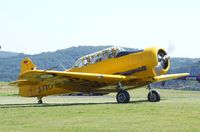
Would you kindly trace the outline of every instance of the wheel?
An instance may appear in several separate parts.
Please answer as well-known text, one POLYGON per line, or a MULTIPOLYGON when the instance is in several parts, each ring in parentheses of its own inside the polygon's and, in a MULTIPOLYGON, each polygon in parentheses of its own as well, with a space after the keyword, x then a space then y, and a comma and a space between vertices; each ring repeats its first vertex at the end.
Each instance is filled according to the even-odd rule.
POLYGON ((129 93, 125 90, 121 90, 117 93, 116 98, 117 102, 120 103, 128 103, 130 101, 130 97, 129 93))
POLYGON ((160 96, 159 92, 155 90, 151 90, 148 94, 148 101, 151 102, 156 102, 160 101, 160 96))
POLYGON ((38 104, 42 104, 44 102, 41 100, 42 99, 38 100, 38 104))

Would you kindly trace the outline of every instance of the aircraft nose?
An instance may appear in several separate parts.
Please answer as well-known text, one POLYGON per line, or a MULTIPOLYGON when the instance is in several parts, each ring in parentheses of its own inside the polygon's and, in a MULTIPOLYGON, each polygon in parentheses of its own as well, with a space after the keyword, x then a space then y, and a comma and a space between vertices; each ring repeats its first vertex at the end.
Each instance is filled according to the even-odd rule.
POLYGON ((167 69, 169 65, 169 58, 170 58, 164 50, 160 49, 157 54, 158 58, 158 62, 160 66, 161 64, 162 68, 163 69, 167 69))
POLYGON ((162 49, 159 49, 157 53, 158 64, 157 65, 155 68, 155 71, 157 75, 161 75, 166 73, 168 71, 170 64, 170 56, 168 56, 166 51, 162 49))

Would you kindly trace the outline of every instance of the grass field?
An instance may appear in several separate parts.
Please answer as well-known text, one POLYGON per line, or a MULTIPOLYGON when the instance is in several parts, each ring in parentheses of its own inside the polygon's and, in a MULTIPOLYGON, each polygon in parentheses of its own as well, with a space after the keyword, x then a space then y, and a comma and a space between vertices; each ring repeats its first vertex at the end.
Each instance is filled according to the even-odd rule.
MULTIPOLYGON (((131 102, 127 104, 117 104, 115 100, 115 94, 111 94, 107 96, 99 97, 68 97, 52 96, 44 98, 44 104, 40 105, 36 104, 36 98, 24 98, 17 96, 5 96, 7 90, 0 90, 4 96, 0 96, 0 131, 5 132, 15 131, 24 132, 51 131, 49 132, 61 131, 65 132, 82 131, 87 132, 110 131, 145 132, 143 131, 152 132, 183 132, 200 131, 200 92, 167 90, 159 90, 163 99, 156 103, 150 103, 146 101, 146 96, 148 92, 145 88, 130 91, 131 97, 131 102)), ((9 95, 17 95, 16 88, 10 88, 11 92, 7 91, 9 95)), ((7 84, 0 83, 0 86, 6 86, 7 84)))

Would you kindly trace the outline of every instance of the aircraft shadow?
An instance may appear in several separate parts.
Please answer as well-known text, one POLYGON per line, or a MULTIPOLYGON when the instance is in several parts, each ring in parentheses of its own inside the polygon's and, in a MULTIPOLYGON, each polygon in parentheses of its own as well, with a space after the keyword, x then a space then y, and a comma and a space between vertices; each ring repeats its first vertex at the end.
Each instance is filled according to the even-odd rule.
MULTIPOLYGON (((79 106, 84 105, 96 105, 111 104, 119 104, 116 102, 103 102, 101 103, 45 103, 41 104, 33 103, 17 104, 0 104, 0 108, 21 108, 25 107, 23 108, 30 107, 52 107, 67 106, 74 106, 81 105, 79 106)), ((128 103, 125 104, 135 104, 139 103, 148 102, 147 100, 139 100, 137 101, 131 101, 128 103)), ((123 105, 125 105, 124 103, 123 105)))

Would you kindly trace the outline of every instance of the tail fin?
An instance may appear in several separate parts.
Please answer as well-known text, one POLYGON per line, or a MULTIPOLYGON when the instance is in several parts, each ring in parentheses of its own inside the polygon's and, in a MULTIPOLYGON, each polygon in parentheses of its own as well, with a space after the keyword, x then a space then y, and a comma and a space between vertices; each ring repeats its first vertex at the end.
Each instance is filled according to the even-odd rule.
POLYGON ((25 72, 36 69, 36 65, 32 62, 30 58, 25 58, 21 61, 21 65, 20 74, 23 74, 25 72))

